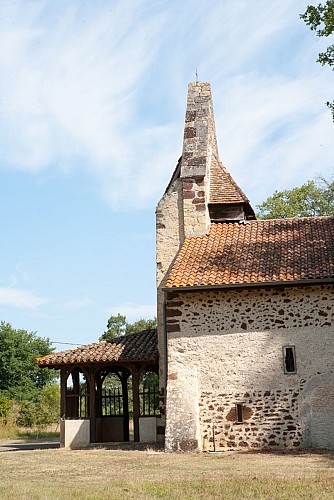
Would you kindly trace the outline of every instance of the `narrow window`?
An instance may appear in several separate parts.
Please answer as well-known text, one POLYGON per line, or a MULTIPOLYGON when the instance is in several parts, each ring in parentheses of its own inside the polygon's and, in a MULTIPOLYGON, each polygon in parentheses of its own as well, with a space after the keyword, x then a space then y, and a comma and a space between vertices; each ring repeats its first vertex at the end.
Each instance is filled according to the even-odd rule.
POLYGON ((295 346, 286 346, 284 348, 283 346, 284 362, 284 372, 287 373, 296 373, 295 351, 295 346))
POLYGON ((241 404, 236 404, 236 422, 241 423, 243 422, 243 405, 241 404))

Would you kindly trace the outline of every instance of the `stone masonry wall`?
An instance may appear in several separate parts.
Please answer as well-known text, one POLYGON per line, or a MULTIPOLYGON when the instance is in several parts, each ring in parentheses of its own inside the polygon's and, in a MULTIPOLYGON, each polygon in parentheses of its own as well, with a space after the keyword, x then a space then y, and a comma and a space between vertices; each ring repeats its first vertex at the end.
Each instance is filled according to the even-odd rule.
POLYGON ((207 189, 207 185, 206 178, 198 178, 194 179, 187 179, 183 181, 183 203, 184 225, 184 229, 185 237, 191 236, 202 235, 206 233, 210 223, 209 216, 206 193, 207 189))
POLYGON ((218 158, 218 152, 212 102, 211 87, 209 83, 197 82, 195 83, 190 83, 188 87, 187 105, 184 134, 181 171, 181 178, 185 178, 204 177, 208 172, 210 160, 212 155, 218 158))
POLYGON ((156 210, 156 262, 157 266, 156 273, 157 287, 160 285, 168 269, 184 240, 183 219, 183 198, 182 183, 178 178, 172 185, 168 191, 162 198, 159 203, 156 210))
POLYGON ((273 390, 255 390, 239 393, 218 392, 215 396, 210 392, 202 392, 199 405, 201 412, 202 445, 204 450, 221 449, 259 448, 276 447, 299 447, 302 439, 301 423, 295 418, 298 413, 298 407, 297 403, 299 392, 292 388, 273 390), (243 404, 243 423, 237 422, 235 402, 243 404))
POLYGON ((164 434, 165 418, 165 368, 164 363, 165 357, 164 334, 164 293, 159 287, 162 283, 164 277, 170 265, 178 251, 184 239, 183 228, 183 212, 182 189, 182 182, 177 178, 171 185, 158 204, 156 211, 156 261, 157 265, 156 269, 157 291, 157 326, 158 334, 159 368, 160 402, 162 413, 158 438, 164 434))
MULTIPOLYGON (((216 449, 225 449, 311 446, 334 447, 334 296, 332 285, 277 288, 260 288, 174 293, 169 293, 167 305, 168 367, 166 449, 179 449, 182 435, 187 436, 187 443, 193 443, 193 449, 213 449, 213 431, 215 435, 216 449), (193 413, 189 427, 189 416, 184 420, 183 416, 188 410, 187 389, 197 386, 199 416, 193 413), (283 346, 294 346, 296 358, 296 373, 284 373, 283 346), (236 404, 243 405, 243 423, 236 422, 236 404), (191 436, 189 431, 197 421, 197 427, 191 436)), ((191 407, 195 391, 191 390, 191 407)))
POLYGON ((185 122, 181 168, 181 178, 183 182, 184 226, 184 232, 185 236, 203 235, 208 231, 210 224, 210 220, 208 208, 208 197, 210 165, 212 156, 218 157, 218 152, 214 120, 211 91, 211 87, 209 83, 198 82, 189 84, 188 88, 187 107, 185 122))

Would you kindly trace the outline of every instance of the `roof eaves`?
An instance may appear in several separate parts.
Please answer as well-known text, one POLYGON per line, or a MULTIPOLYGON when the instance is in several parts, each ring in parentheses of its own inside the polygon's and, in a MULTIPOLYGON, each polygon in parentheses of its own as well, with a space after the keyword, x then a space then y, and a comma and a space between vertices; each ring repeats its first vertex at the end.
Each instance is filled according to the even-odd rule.
POLYGON ((334 277, 332 278, 311 279, 289 280, 280 280, 263 282, 243 283, 221 284, 202 285, 184 286, 175 286, 169 287, 165 286, 160 288, 165 292, 194 291, 220 289, 245 288, 267 287, 278 286, 313 285, 333 283, 334 285, 334 277))

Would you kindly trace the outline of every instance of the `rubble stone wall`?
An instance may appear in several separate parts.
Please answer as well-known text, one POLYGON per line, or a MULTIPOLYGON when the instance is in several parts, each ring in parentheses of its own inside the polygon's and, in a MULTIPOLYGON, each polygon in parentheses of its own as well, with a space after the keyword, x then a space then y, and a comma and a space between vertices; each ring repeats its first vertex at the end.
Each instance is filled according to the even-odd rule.
POLYGON ((185 237, 202 235, 206 233, 210 225, 210 221, 207 200, 207 193, 208 189, 206 179, 205 177, 203 178, 188 179, 183 182, 183 201, 184 231, 185 237))
POLYGON ((176 293, 169 293, 167 305, 168 364, 167 411, 169 422, 165 441, 171 449, 177 449, 178 443, 172 436, 185 434, 195 449, 224 449, 313 446, 334 448, 334 296, 332 284, 319 286, 258 288, 176 293), (194 398, 193 387, 197 387, 198 399, 196 405, 199 409, 198 426, 191 439, 189 433, 189 418, 183 418, 188 406, 186 394, 190 387, 194 398), (285 373, 283 346, 295 346, 296 373, 285 373), (243 422, 237 422, 236 404, 242 405, 243 422))
POLYGON ((193 82, 188 85, 187 107, 185 119, 181 172, 181 178, 185 178, 204 177, 208 171, 211 155, 218 157, 218 152, 213 110, 211 90, 210 84, 206 82, 193 82))
POLYGON ((177 253, 184 240, 183 215, 182 182, 177 178, 161 199, 156 210, 156 258, 157 268, 156 272, 157 286, 160 285, 170 265, 177 253))
POLYGON ((159 376, 160 404, 162 415, 158 430, 158 440, 162 440, 165 430, 165 377, 165 354, 164 331, 164 292, 159 288, 170 265, 178 251, 184 239, 183 228, 183 211, 182 188, 182 182, 177 178, 171 185, 158 204, 156 211, 156 261, 157 265, 156 269, 157 291, 157 324, 158 338, 159 360, 159 376))

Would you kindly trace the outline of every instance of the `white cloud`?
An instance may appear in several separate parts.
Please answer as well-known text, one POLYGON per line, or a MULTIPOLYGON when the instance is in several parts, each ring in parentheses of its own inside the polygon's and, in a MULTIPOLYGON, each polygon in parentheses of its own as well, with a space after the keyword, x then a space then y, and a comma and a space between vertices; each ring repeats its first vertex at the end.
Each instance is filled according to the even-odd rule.
POLYGON ((0 283, 1 283, 7 286, 8 289, 12 289, 18 286, 21 281, 26 282, 30 281, 30 276, 26 271, 23 264, 18 262, 15 266, 15 271, 10 274, 7 278, 4 275, 0 281, 0 283))
POLYGON ((310 178, 319 170, 326 174, 332 168, 333 146, 330 115, 323 103, 332 97, 331 74, 314 63, 320 44, 298 17, 305 9, 305 1, 256 0, 212 1, 209 10, 205 1, 198 1, 194 10, 192 0, 162 2, 132 1, 80 3, 23 0, 14 2, 2 1, 0 27, 1 114, 0 121, 0 156, 2 168, 14 168, 37 173, 46 168, 86 168, 99 179, 102 193, 115 210, 140 208, 156 202, 164 188, 181 152, 182 127, 187 80, 193 80, 198 67, 200 79, 212 81, 218 134, 225 139, 219 141, 222 159, 241 182, 250 197, 259 190, 267 196, 276 188, 310 178), (320 152, 317 144, 321 138, 327 141, 320 152))
POLYGON ((139 20, 141 1, 136 9, 132 2, 118 2, 112 11, 98 8, 92 11, 86 8, 86 19, 81 19, 81 2, 73 2, 69 9, 61 5, 62 17, 55 18, 51 29, 45 19, 46 12, 51 6, 51 2, 44 2, 45 8, 33 9, 30 1, 28 11, 24 7, 27 2, 16 2, 16 9, 7 7, 7 16, 3 16, 1 42, 4 54, 0 61, 2 72, 5 76, 1 82, 2 104, 2 121, 0 125, 6 132, 2 142, 2 155, 8 164, 20 169, 34 171, 49 167, 57 160, 66 167, 79 161, 98 172, 108 167, 117 176, 121 172, 126 175, 129 146, 126 128, 131 124, 133 115, 135 86, 154 55, 156 45, 152 41, 159 31, 163 21, 161 15, 155 15, 139 20))
POLYGON ((0 304, 3 305, 19 308, 35 309, 48 302, 48 299, 44 298, 33 293, 27 290, 15 288, 0 287, 0 304))

